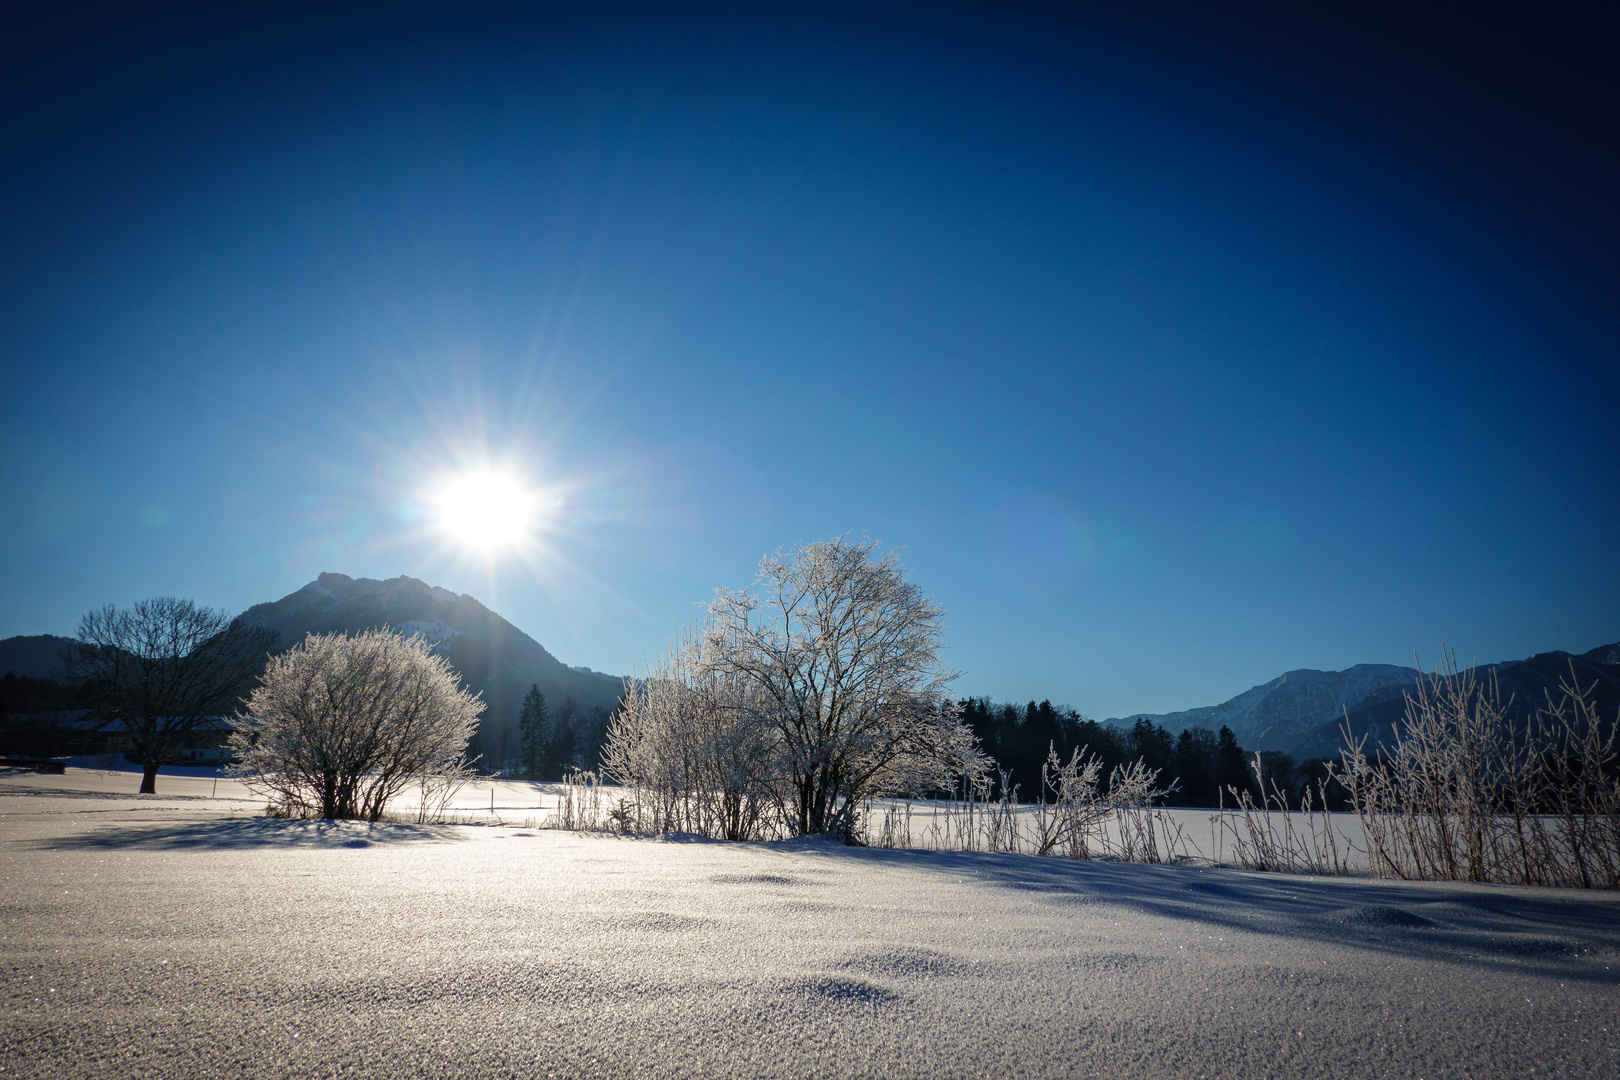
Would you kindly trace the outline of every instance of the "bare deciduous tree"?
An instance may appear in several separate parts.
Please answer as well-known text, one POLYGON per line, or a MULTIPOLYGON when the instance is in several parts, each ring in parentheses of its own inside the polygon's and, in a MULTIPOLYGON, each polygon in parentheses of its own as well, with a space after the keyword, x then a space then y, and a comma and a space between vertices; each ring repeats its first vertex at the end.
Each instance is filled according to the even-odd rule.
POLYGON ((143 768, 141 793, 154 793, 157 772, 196 732, 211 725, 209 718, 234 711, 277 640, 276 631, 242 625, 225 612, 179 598, 165 597, 143 600, 124 610, 109 604, 82 617, 75 641, 63 651, 64 674, 87 685, 103 726, 120 720, 132 747, 131 755, 143 768))
POLYGON ((870 796, 950 787, 965 772, 978 773, 985 760, 947 689, 955 674, 941 665, 944 611, 912 583, 894 551, 874 559, 875 540, 848 541, 841 537, 764 557, 754 591, 718 591, 711 604, 707 662, 719 673, 746 683, 776 741, 776 754, 789 801, 783 808, 791 832, 850 834, 858 802, 870 796))
POLYGON ((615 812, 632 828, 679 829, 741 840, 768 833, 852 835, 858 804, 872 796, 940 790, 980 777, 987 763, 947 689, 954 676, 939 663, 944 612, 909 581, 895 553, 874 559, 875 541, 834 539, 763 558, 756 591, 717 591, 702 628, 682 635, 640 680, 631 679, 609 734, 603 762, 608 773, 635 788, 634 801, 615 812))
POLYGON ((407 639, 390 630, 373 630, 354 635, 309 635, 303 643, 270 661, 239 722, 232 744, 256 784, 269 791, 283 813, 376 821, 393 798, 409 785, 430 777, 454 780, 466 774, 465 750, 484 708, 477 696, 462 689, 448 662, 419 637, 407 639))

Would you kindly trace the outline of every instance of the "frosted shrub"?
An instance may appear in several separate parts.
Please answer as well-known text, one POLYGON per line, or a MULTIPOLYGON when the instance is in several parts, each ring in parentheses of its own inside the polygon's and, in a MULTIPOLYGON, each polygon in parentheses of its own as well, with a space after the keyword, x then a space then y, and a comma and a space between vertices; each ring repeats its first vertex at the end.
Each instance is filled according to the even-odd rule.
POLYGON ((252 785, 270 795, 273 811, 284 815, 379 820, 390 801, 414 783, 422 786, 421 818, 437 807, 440 812, 469 773, 465 750, 483 707, 476 696, 463 690, 447 661, 419 637, 405 639, 392 630, 373 630, 354 635, 309 635, 301 644, 269 661, 243 715, 237 718, 231 745, 252 785))
POLYGON ((679 831, 733 840, 749 840, 780 833, 782 796, 776 777, 780 766, 773 736, 752 685, 711 661, 716 639, 712 628, 684 632, 640 679, 627 679, 621 706, 611 723, 604 755, 604 770, 632 790, 613 819, 625 832, 654 833, 679 831))
POLYGON ((1049 747, 1048 757, 1042 768, 1042 790, 1053 794, 1054 802, 1042 804, 1036 820, 1036 849, 1038 854, 1059 854, 1076 859, 1090 859, 1097 830, 1113 809, 1099 793, 1101 761, 1096 755, 1083 757, 1088 747, 1077 747, 1066 764, 1060 761, 1054 747, 1049 747))
POLYGON ((1175 790, 1175 785, 1158 788, 1158 770, 1150 769, 1141 760, 1113 768, 1106 791, 1100 790, 1101 760, 1078 747, 1064 763, 1051 746, 1042 771, 1043 798, 1035 813, 1035 849, 1038 854, 1056 854, 1082 860, 1101 855, 1135 861, 1160 862, 1167 853, 1182 847, 1178 831, 1167 818, 1153 811, 1153 803, 1175 790), (1117 838, 1105 827, 1110 824, 1116 825, 1117 838), (1170 830, 1162 843, 1159 836, 1160 829, 1170 830), (1044 799, 1049 792, 1053 801, 1044 799))

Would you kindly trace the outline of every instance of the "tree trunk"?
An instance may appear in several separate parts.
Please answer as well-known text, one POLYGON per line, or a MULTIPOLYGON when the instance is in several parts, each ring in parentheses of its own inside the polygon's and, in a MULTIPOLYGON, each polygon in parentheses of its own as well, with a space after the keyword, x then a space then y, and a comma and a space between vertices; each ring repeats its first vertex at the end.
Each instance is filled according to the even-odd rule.
POLYGON ((158 764, 143 764, 143 778, 139 793, 148 794, 155 794, 155 781, 159 768, 158 764))

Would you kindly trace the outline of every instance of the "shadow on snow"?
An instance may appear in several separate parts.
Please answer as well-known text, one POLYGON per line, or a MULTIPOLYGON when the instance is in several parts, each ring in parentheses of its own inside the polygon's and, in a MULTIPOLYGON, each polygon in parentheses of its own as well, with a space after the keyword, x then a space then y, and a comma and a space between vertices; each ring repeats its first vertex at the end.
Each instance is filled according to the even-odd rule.
POLYGON ((464 840, 462 829, 452 826, 321 820, 281 819, 258 817, 164 825, 130 826, 101 828, 78 836, 39 841, 36 846, 44 849, 107 848, 165 849, 356 848, 402 843, 464 840))
POLYGON ((1239 932, 1479 968, 1603 984, 1620 984, 1620 896, 1569 891, 1559 897, 1522 887, 1296 876, 1217 868, 1073 860, 1010 854, 879 850, 820 844, 796 848, 809 855, 930 870, 1029 895, 1059 906, 1108 906, 1221 931, 1239 932))

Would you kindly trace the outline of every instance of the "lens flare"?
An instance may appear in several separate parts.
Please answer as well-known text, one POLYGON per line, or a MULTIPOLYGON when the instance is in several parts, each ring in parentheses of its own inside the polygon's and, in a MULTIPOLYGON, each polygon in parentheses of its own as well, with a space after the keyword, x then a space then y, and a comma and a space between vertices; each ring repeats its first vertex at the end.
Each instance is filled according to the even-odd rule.
POLYGON ((1023 589, 1042 590, 1074 581, 1085 574, 1096 561, 1098 550, 1097 534, 1079 508, 1058 497, 1044 493, 1035 493, 1005 502, 992 515, 989 522, 989 545, 992 562, 1010 584, 1023 589))

